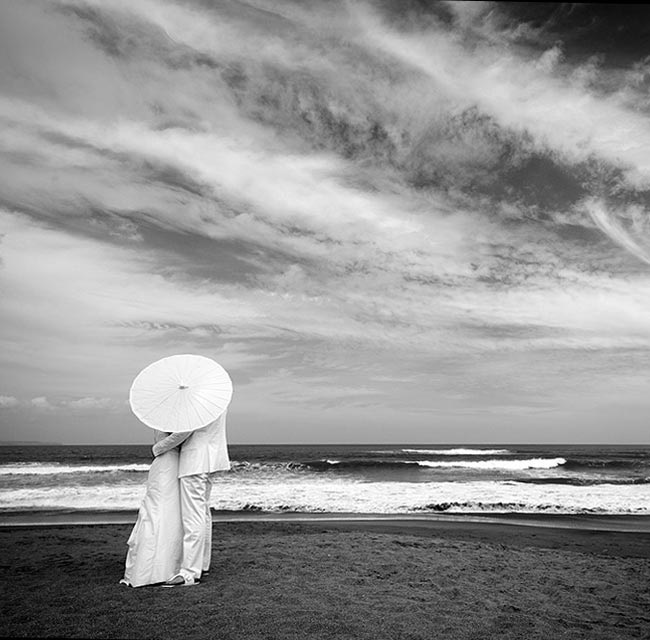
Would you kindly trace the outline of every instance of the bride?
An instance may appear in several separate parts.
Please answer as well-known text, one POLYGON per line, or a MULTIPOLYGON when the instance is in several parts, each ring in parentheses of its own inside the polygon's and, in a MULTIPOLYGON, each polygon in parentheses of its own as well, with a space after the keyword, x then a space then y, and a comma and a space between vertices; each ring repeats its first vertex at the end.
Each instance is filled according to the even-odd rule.
MULTIPOLYGON (((136 523, 127 542, 129 548, 125 564, 125 573, 120 583, 135 587, 162 583, 175 573, 179 567, 182 553, 183 530, 181 518, 178 475, 179 449, 176 447, 154 458, 149 471, 144 499, 141 504, 136 523)), ((154 443, 159 441, 170 434, 154 429, 154 443)))

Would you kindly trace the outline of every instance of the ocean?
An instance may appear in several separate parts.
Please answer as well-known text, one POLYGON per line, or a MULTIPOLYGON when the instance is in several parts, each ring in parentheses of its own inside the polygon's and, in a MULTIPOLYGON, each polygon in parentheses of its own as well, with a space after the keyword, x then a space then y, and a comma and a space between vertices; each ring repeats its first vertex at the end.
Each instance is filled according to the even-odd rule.
MULTIPOLYGON (((560 445, 402 445, 230 445, 232 471, 216 474, 211 503, 214 510, 315 513, 324 512, 382 514, 440 513, 522 513, 650 515, 650 446, 560 445)), ((0 446, 0 512, 111 510, 120 511, 137 509, 143 497, 151 457, 148 445, 112 446, 0 446)))

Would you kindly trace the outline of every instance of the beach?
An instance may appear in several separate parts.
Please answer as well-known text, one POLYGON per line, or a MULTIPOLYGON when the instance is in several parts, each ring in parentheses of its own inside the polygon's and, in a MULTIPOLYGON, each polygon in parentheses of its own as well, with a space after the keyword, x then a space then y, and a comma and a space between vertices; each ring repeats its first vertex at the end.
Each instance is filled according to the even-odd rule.
POLYGON ((144 493, 151 455, 149 446, 0 447, 0 537, 5 550, 2 634, 22 637, 284 639, 530 639, 612 640, 650 637, 650 504, 648 500, 650 447, 567 445, 439 446, 387 445, 236 445, 231 447, 232 471, 213 477, 213 561, 211 574, 196 587, 175 589, 152 587, 133 589, 120 585, 129 535, 144 493))
POLYGON ((24 637, 148 638, 365 638, 534 639, 578 638, 607 640, 650 637, 650 536, 647 519, 597 518, 531 518, 521 521, 446 516, 382 518, 320 514, 310 518, 246 513, 237 517, 216 513, 213 531, 214 554, 211 573, 197 587, 169 589, 150 587, 133 589, 120 585, 131 514, 89 514, 82 524, 64 524, 66 515, 23 516, 21 521, 4 517, 0 532, 4 554, 2 635, 24 637))

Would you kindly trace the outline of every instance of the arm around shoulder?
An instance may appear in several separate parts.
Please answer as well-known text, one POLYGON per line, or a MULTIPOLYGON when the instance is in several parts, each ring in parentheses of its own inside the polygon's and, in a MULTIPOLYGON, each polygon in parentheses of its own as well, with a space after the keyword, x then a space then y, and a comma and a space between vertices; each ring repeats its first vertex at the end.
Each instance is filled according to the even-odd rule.
POLYGON ((155 457, 161 455, 183 443, 193 432, 189 431, 187 432, 180 432, 172 433, 163 439, 155 443, 152 447, 152 452, 155 457))

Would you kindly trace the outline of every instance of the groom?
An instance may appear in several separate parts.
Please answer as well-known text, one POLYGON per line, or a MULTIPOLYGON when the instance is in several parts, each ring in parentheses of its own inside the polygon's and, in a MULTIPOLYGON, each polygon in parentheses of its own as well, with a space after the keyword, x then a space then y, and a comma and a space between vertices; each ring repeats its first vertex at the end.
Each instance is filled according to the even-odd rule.
POLYGON ((183 530, 183 543, 181 564, 179 572, 168 580, 163 586, 190 586, 199 583, 202 572, 209 571, 211 556, 212 534, 212 518, 209 505, 211 486, 210 473, 221 470, 228 470, 230 466, 226 438, 226 411, 219 418, 205 427, 192 432, 175 432, 153 445, 152 449, 154 456, 158 456, 175 447, 181 445, 178 470, 181 515, 183 530))

